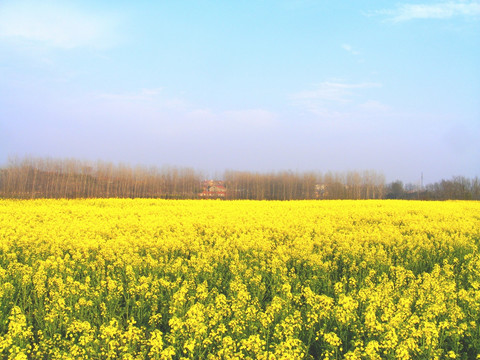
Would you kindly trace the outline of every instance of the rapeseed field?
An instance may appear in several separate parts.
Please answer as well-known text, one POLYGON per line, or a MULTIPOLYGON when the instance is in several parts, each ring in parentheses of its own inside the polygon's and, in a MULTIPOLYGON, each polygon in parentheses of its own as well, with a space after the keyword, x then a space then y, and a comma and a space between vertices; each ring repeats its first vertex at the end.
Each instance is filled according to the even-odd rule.
POLYGON ((0 200, 0 357, 15 359, 458 359, 480 359, 480 202, 354 201, 302 201, 282 202, 119 199, 87 199, 83 200, 0 200))

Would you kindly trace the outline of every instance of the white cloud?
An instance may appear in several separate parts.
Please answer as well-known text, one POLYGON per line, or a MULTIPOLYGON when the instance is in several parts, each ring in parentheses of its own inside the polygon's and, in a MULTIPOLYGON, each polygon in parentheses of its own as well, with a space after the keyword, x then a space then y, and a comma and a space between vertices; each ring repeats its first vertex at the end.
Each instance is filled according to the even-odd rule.
POLYGON ((108 14, 94 14, 66 4, 66 2, 17 0, 18 1, 7 1, 0 4, 0 38, 33 42, 57 48, 69 49, 81 47, 87 47, 102 48, 112 46, 115 42, 114 30, 117 22, 115 16, 108 14))
POLYGON ((170 95, 164 92, 162 88, 145 88, 135 92, 103 93, 91 93, 90 98, 96 102, 102 104, 108 108, 114 109, 121 112, 132 113, 138 112, 139 113, 147 112, 159 114, 171 114, 167 116, 182 116, 187 115, 191 107, 185 99, 170 95))
POLYGON ((359 105, 361 108, 369 112, 384 112, 390 110, 390 107, 378 101, 374 100, 369 100, 359 105))
POLYGON ((374 14, 387 16, 388 19, 394 22, 401 22, 416 19, 446 19, 459 16, 468 17, 480 17, 480 2, 476 1, 450 1, 448 2, 441 2, 434 4, 404 4, 398 5, 396 9, 381 10, 374 12, 374 14))
POLYGON ((203 121, 212 119, 215 115, 210 109, 196 109, 187 113, 187 116, 191 119, 195 120, 196 121, 203 121))
POLYGON ((227 131, 233 130, 238 131, 247 130, 253 128, 257 129, 270 127, 276 124, 277 115, 270 111, 263 109, 245 109, 221 111, 213 111, 209 109, 196 109, 187 113, 187 117, 193 121, 192 124, 200 125, 201 128, 214 128, 218 130, 227 131))
POLYGON ((241 110, 225 111, 222 115, 228 122, 236 124, 241 126, 256 127, 264 127, 272 125, 274 122, 276 117, 275 114, 267 110, 261 109, 244 109, 246 110, 241 110))
POLYGON ((127 102, 136 101, 145 101, 152 100, 157 97, 160 93, 162 89, 160 88, 155 88, 153 89, 143 89, 138 92, 134 93, 101 93, 96 96, 97 98, 118 101, 123 101, 127 102))
POLYGON ((350 45, 348 44, 342 44, 341 47, 348 52, 354 55, 358 55, 361 53, 357 51, 350 45))
POLYGON ((258 129, 268 128, 275 125, 277 117, 275 113, 261 108, 247 109, 237 109, 220 111, 206 108, 195 108, 184 99, 170 96, 164 92, 162 88, 146 88, 136 92, 91 94, 91 97, 100 102, 100 107, 118 112, 121 117, 131 113, 135 116, 149 114, 156 119, 167 118, 175 119, 167 125, 171 131, 185 132, 185 127, 200 134, 211 130, 227 132, 235 131, 240 132, 253 128, 258 129))
POLYGON ((381 87, 381 84, 377 83, 364 83, 352 84, 336 82, 327 82, 329 81, 320 83, 314 90, 303 91, 292 95, 292 100, 316 100, 325 101, 346 102, 350 101, 350 98, 353 94, 355 89, 365 89, 370 88, 381 87))
POLYGON ((291 95, 291 99, 295 105, 322 118, 339 119, 351 116, 353 112, 362 112, 374 110, 376 111, 380 110, 380 104, 372 101, 360 102, 359 98, 362 90, 382 87, 380 83, 369 82, 359 83, 326 82, 317 85, 315 89, 304 91, 291 95), (373 109, 376 105, 378 109, 373 109))

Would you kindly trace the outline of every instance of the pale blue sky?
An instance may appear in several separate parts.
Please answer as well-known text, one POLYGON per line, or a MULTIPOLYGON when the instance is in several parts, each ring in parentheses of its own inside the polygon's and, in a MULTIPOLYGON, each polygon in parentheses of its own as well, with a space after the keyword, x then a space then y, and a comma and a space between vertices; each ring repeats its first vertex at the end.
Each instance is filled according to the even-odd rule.
POLYGON ((480 1, 317 1, 313 0, 255 1, 44 1, 0 0, 0 164, 11 154, 59 158, 72 157, 85 160, 102 160, 132 164, 188 166, 211 172, 227 169, 260 171, 283 170, 347 171, 372 169, 384 173, 389 181, 418 182, 422 171, 426 184, 456 175, 480 176, 480 1))

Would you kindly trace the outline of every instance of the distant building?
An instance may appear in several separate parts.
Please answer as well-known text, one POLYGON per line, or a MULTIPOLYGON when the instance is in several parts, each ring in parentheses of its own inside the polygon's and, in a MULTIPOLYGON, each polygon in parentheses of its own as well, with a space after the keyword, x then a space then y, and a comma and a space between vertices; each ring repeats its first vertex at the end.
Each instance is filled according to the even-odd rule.
POLYGON ((226 188, 223 181, 211 180, 205 180, 202 184, 203 188, 202 192, 197 195, 202 198, 225 198, 226 196, 226 188))

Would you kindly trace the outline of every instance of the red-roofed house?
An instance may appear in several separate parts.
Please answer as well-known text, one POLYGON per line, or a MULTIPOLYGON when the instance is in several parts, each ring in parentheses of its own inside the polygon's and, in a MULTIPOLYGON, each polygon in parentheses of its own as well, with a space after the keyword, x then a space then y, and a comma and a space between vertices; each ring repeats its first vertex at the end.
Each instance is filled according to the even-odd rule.
POLYGON ((202 192, 198 194, 201 198, 225 198, 226 196, 226 189, 223 181, 207 180, 203 182, 203 190, 202 192))

